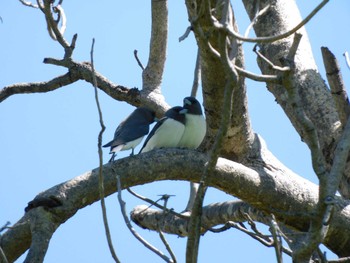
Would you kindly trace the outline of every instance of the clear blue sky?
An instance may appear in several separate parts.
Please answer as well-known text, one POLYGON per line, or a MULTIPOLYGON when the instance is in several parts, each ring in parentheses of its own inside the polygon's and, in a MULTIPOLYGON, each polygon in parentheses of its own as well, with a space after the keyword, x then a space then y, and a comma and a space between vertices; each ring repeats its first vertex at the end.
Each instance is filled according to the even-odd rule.
MULTIPOLYGON (((81 81, 50 93, 12 96, 0 104, 0 153, 1 175, 0 206, 0 226, 9 221, 14 224, 23 215, 26 204, 40 192, 98 166, 97 141, 99 125, 93 89, 90 84, 81 81)), ((98 1, 63 1, 68 20, 66 38, 69 42, 75 32, 79 35, 73 58, 78 61, 88 61, 92 38, 96 38, 95 51, 95 69, 115 83, 130 87, 141 87, 141 71, 133 56, 133 50, 137 48, 142 63, 147 63, 150 33, 150 1, 138 1, 137 5, 124 1, 98 1)), ((2 39, 0 46, 0 88, 19 82, 45 81, 64 73, 66 69, 41 63, 45 57, 62 58, 63 49, 48 37, 42 12, 26 7, 15 1, 0 1, 0 32, 2 39)), ((291 169, 307 179, 316 182, 316 177, 311 168, 309 152, 291 126, 289 121, 263 85, 255 82, 248 82, 249 109, 254 130, 263 136, 272 152, 291 169)), ((100 204, 96 203, 80 211, 57 230, 52 239, 45 261, 50 263, 57 262, 113 262, 108 250, 102 220, 100 204)), ((196 51, 196 46, 193 35, 179 44, 178 39, 186 30, 188 23, 184 1, 169 1, 169 47, 163 83, 163 92, 168 103, 175 106, 182 103, 182 98, 189 94, 192 82, 196 51)), ((326 6, 307 26, 315 57, 321 73, 325 76, 319 47, 326 46, 338 57, 345 82, 349 87, 350 71, 346 66, 342 55, 346 50, 350 51, 350 38, 348 24, 350 5, 348 0, 329 1, 326 6)), ((235 230, 220 234, 207 234, 201 239, 199 262, 226 262, 230 259, 240 262, 267 262, 274 262, 274 252, 235 230)), ((115 248, 122 262, 164 262, 132 237, 122 220, 116 194, 107 199, 109 220, 115 248)), ((157 200, 159 194, 175 194, 168 204, 181 211, 185 207, 188 193, 188 182, 167 182, 135 187, 136 192, 157 200)), ((134 109, 125 103, 113 100, 100 91, 100 100, 107 129, 104 135, 104 143, 111 139, 117 124, 134 109)), ((186 239, 168 235, 168 239, 180 262, 184 262, 186 239)), ((244 32, 248 22, 240 1, 233 1, 240 29, 244 32)), ((229 200, 234 198, 211 188, 206 196, 205 203, 229 200)), ((258 72, 251 45, 245 44, 247 70, 258 72)), ((165 251, 156 233, 142 230, 136 226, 137 230, 153 244, 165 251)), ((302 17, 306 16, 319 1, 299 1, 302 17)), ((127 193, 123 193, 129 210, 142 202, 132 197, 127 193)), ((104 153, 104 161, 109 160, 107 149, 104 153)), ((127 157, 127 153, 118 154, 118 158, 127 157)), ((292 262, 287 256, 286 262, 292 262)))

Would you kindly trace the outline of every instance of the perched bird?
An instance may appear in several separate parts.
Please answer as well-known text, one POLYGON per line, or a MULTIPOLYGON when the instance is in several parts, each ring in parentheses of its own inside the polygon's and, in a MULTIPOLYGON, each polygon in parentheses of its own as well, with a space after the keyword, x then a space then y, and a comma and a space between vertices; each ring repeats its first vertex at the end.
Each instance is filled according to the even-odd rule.
POLYGON ((142 153, 150 151, 156 148, 177 147, 180 140, 184 132, 185 128, 185 114, 187 110, 180 106, 170 108, 165 114, 165 117, 159 120, 159 121, 153 128, 140 151, 142 153))
MULTIPOLYGON (((193 97, 187 97, 183 99, 184 104, 183 108, 188 110, 185 115, 186 119, 185 130, 183 135, 177 147, 181 147, 191 149, 195 149, 199 147, 203 140, 205 136, 206 132, 206 122, 202 112, 201 106, 197 99, 193 97)), ((190 195, 189 200, 184 212, 191 211, 194 204, 195 198, 198 188, 198 184, 190 182, 190 195)))
POLYGON ((134 148, 141 142, 143 138, 149 131, 149 125, 155 121, 155 112, 144 107, 139 107, 132 112, 125 120, 120 123, 115 132, 113 140, 103 146, 104 147, 110 147, 110 154, 113 154, 109 162, 113 161, 116 153, 122 151, 132 149, 131 155, 135 154, 134 153, 134 148))
POLYGON ((186 122, 185 126, 185 130, 179 143, 178 147, 193 149, 197 149, 202 142, 205 136, 206 132, 206 122, 202 112, 201 106, 197 99, 193 97, 187 97, 183 99, 184 104, 183 108, 188 110, 185 116, 186 122))

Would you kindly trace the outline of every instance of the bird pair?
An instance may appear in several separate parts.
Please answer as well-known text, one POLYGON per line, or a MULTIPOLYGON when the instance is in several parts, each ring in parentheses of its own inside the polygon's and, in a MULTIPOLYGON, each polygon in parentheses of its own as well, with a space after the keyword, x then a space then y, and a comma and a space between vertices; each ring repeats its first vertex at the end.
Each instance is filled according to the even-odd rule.
MULTIPOLYGON (((193 97, 185 97, 183 107, 176 106, 168 110, 163 118, 159 120, 150 133, 145 141, 140 153, 147 152, 157 148, 161 148, 178 147, 194 149, 198 147, 204 138, 206 131, 206 123, 201 108, 200 103, 193 97)), ((132 156, 134 153, 134 148, 141 142, 143 138, 149 131, 149 125, 155 121, 155 112, 143 107, 139 107, 118 126, 115 132, 113 140, 102 147, 111 147, 109 152, 113 155, 109 161, 113 161, 116 153, 120 151, 132 149, 132 156)))

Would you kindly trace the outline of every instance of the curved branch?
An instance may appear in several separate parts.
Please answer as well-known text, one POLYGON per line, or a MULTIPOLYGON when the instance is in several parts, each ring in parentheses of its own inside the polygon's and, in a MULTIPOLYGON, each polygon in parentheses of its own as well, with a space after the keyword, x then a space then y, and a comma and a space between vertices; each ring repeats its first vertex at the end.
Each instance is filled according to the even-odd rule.
POLYGON ((65 74, 57 77, 45 82, 25 83, 20 83, 7 86, 0 90, 0 102, 4 101, 6 99, 12 95, 18 94, 41 93, 52 91, 62 87, 73 83, 79 80, 80 78, 76 75, 69 72, 65 74))
MULTIPOLYGON (((271 164, 266 166, 264 161, 252 161, 251 165, 254 169, 247 167, 235 162, 220 158, 213 174, 208 179, 208 185, 219 189, 225 192, 236 196, 263 211, 274 213, 277 219, 294 228, 306 231, 309 227, 310 217, 318 198, 318 187, 306 180, 296 175, 284 167, 277 161, 270 160, 271 164)), ((179 149, 161 149, 139 155, 121 159, 111 164, 107 164, 103 167, 106 197, 116 191, 115 172, 121 176, 123 189, 133 186, 161 180, 185 180, 196 181, 200 179, 203 167, 207 161, 207 156, 198 152, 179 149)), ((48 209, 53 223, 56 228, 71 217, 80 209, 99 200, 98 181, 98 169, 95 169, 71 180, 53 187, 41 193, 37 198, 43 198, 53 196, 60 200, 62 206, 48 209)), ((335 201, 334 212, 324 244, 339 256, 349 256, 350 238, 350 204, 336 197, 335 201)), ((11 263, 29 248, 31 241, 31 231, 28 222, 35 213, 43 209, 34 208, 25 214, 23 218, 10 229, 1 236, 0 245, 11 263)))
MULTIPOLYGON (((309 22, 317 13, 320 10, 330 1, 328 0, 323 0, 310 14, 297 25, 295 27, 288 31, 277 35, 275 36, 259 37, 255 38, 250 38, 239 35, 236 31, 231 29, 224 25, 220 23, 214 18, 213 17, 213 22, 216 28, 223 30, 231 36, 241 41, 247 42, 258 43, 269 43, 283 39, 288 37, 295 33, 301 28, 309 22)), ((255 19, 255 15, 254 18, 252 19, 255 19)))
MULTIPOLYGON (((78 62, 68 59, 60 60, 52 58, 45 58, 43 63, 66 67, 70 72, 46 82, 28 83, 21 83, 8 86, 0 90, 0 102, 15 94, 40 93, 52 91, 80 80, 84 80, 92 84, 93 84, 93 71, 90 63, 82 62, 78 62)), ((113 98, 120 101, 124 101, 132 105, 137 106, 143 105, 153 109, 156 111, 158 116, 162 116, 169 105, 164 100, 163 96, 159 95, 150 96, 148 97, 142 96, 142 91, 136 88, 130 88, 113 83, 100 73, 95 72, 97 87, 113 98)))

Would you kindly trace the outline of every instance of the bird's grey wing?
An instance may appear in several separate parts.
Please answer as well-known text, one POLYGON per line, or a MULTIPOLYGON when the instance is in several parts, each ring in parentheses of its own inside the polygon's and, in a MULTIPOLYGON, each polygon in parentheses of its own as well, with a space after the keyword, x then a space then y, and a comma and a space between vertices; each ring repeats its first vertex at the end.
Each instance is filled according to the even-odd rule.
POLYGON ((148 135, 139 153, 140 153, 147 144, 150 139, 155 133, 157 130, 162 124, 166 119, 168 119, 167 117, 163 117, 163 118, 159 120, 148 135))
POLYGON ((116 135, 111 146, 114 147, 121 144, 125 144, 126 143, 137 139, 146 135, 149 131, 149 124, 135 125, 134 123, 129 125, 125 124, 124 124, 123 128, 118 131, 118 134, 116 131, 116 135))

